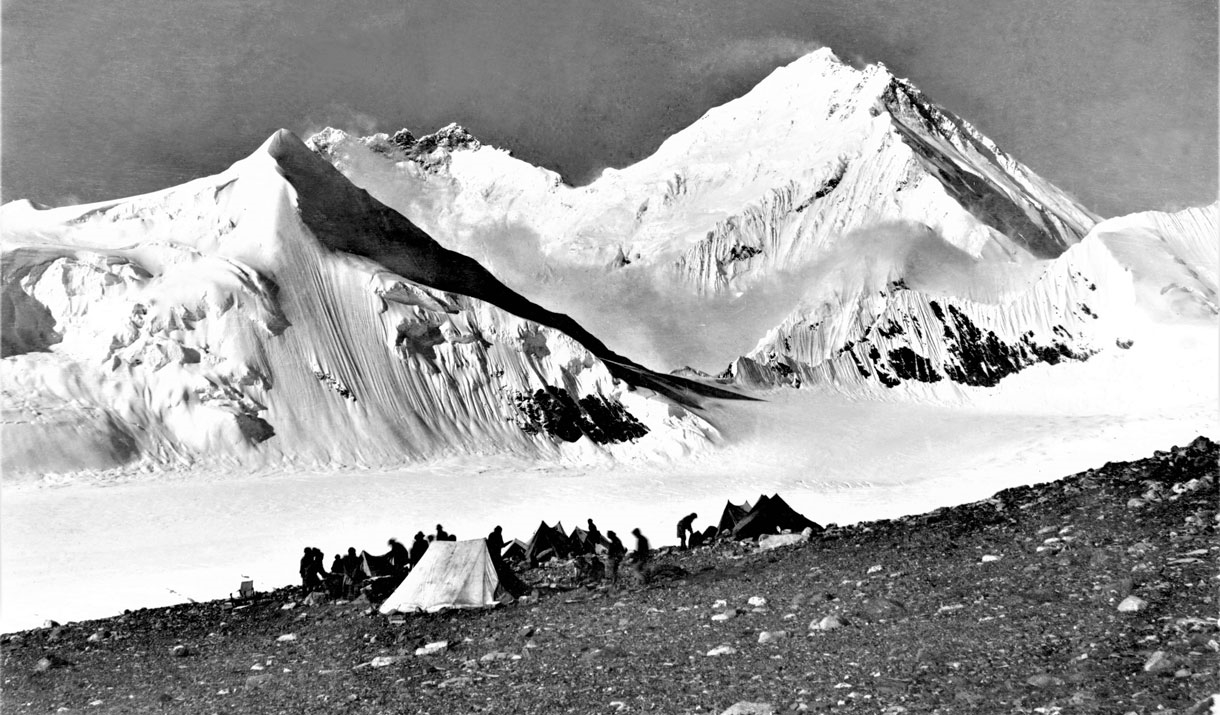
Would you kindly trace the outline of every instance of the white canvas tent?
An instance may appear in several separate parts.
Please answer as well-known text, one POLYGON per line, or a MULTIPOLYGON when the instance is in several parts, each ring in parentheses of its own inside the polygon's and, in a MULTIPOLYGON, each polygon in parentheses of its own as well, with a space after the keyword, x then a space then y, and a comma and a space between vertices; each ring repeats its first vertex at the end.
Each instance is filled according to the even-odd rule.
POLYGON ((494 606, 504 592, 483 538, 453 542, 445 541, 432 542, 424 555, 402 583, 381 606, 380 613, 427 611, 431 612, 451 608, 476 608, 494 606))

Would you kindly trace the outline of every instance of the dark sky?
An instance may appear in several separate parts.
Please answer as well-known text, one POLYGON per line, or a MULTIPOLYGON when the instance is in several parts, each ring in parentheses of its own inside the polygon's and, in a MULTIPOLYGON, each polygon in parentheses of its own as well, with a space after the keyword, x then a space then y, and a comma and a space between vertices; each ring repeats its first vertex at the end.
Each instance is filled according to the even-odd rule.
POLYGON ((522 0, 506 2, 348 0, 329 4, 292 0, 35 0, 3 4, 2 175, 4 201, 24 197, 51 204, 97 200, 153 190, 221 170, 282 126, 302 133, 328 124, 364 131, 409 127, 418 134, 456 120, 485 140, 581 183, 606 166, 621 166, 648 155, 665 137, 698 118, 706 109, 741 94, 775 67, 824 44, 852 62, 882 60, 898 75, 909 77, 934 100, 975 124, 1002 147, 1103 215, 1208 203, 1217 195, 1217 3, 1213 0, 716 0, 522 0))

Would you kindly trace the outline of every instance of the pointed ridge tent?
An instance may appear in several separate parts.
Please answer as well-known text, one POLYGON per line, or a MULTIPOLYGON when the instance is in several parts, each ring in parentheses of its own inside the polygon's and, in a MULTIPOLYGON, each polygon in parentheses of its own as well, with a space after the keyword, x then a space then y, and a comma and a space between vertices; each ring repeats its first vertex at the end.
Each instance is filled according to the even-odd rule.
POLYGON ((380 613, 405 612, 432 612, 450 608, 478 608, 496 605, 505 593, 484 539, 433 542, 419 562, 402 583, 386 600, 380 608, 380 613))
POLYGON ((501 559, 506 560, 519 561, 524 560, 528 544, 518 539, 514 539, 502 550, 501 559))
POLYGON ((548 552, 553 556, 562 558, 571 554, 571 544, 568 538, 562 533, 560 524, 555 528, 548 526, 545 522, 541 522, 539 527, 525 548, 525 559, 532 565, 549 557, 548 552))
POLYGON ((762 496, 748 514, 737 523, 733 530, 733 538, 737 540, 751 539, 764 534, 772 534, 786 530, 796 533, 810 527, 815 532, 823 531, 823 527, 795 511, 777 494, 770 497, 762 496))
POLYGON ((726 504, 721 517, 717 525, 717 533, 723 535, 731 534, 738 523, 749 513, 752 505, 747 501, 740 505, 736 505, 726 500, 726 504))
POLYGON ((570 537, 571 542, 574 553, 596 554, 599 546, 603 547, 608 544, 605 538, 599 532, 595 535, 580 527, 575 527, 570 537))
POLYGON ((371 554, 366 551, 361 551, 361 567, 365 575, 370 578, 374 578, 382 576, 394 575, 395 571, 389 553, 381 556, 371 554))

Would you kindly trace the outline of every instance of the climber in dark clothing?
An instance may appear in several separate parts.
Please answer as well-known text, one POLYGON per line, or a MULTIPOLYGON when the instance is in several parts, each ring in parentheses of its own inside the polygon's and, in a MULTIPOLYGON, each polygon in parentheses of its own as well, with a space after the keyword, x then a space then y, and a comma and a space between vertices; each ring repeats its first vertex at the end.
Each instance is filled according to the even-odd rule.
POLYGON ((637 543, 636 548, 631 554, 634 565, 636 571, 640 577, 642 583, 648 584, 647 563, 651 557, 651 551, 649 541, 641 532, 638 527, 631 532, 636 537, 637 543))
POLYGON ((618 568, 623 558, 626 553, 626 549, 615 532, 611 530, 607 532, 606 570, 609 576, 612 585, 616 585, 618 580, 618 568))
POLYGON ((303 555, 300 561, 299 571, 302 581, 303 588, 307 591, 311 591, 320 585, 316 563, 316 559, 313 547, 305 547, 303 555))
POLYGON ((587 519, 587 535, 586 539, 587 549, 589 553, 597 553, 598 547, 604 547, 606 543, 606 539, 601 533, 592 519, 587 519))
POLYGON ((362 560, 356 553, 354 547, 349 547, 347 553, 343 558, 343 573, 344 579, 343 584, 344 590, 348 595, 352 595, 356 592, 358 584, 364 580, 365 575, 363 571, 363 565, 362 560))
POLYGON ((695 513, 691 513, 680 520, 677 524, 676 530, 680 541, 680 549, 685 550, 688 548, 687 538, 688 534, 693 534, 693 521, 699 516, 695 513))
POLYGON ((396 573, 404 573, 410 568, 411 562, 410 556, 408 550, 396 538, 392 538, 387 541, 390 548, 388 555, 391 561, 391 565, 396 573))
POLYGON ((494 563, 498 565, 501 561, 501 553, 504 547, 504 542, 502 534, 502 527, 498 525, 486 536, 486 543, 489 554, 494 563))
POLYGON ((413 569, 423 557, 429 546, 429 542, 425 537, 423 532, 417 532, 414 539, 409 555, 410 564, 413 569))
POLYGON ((436 541, 446 541, 450 540, 450 535, 446 532, 441 524, 436 524, 436 541))

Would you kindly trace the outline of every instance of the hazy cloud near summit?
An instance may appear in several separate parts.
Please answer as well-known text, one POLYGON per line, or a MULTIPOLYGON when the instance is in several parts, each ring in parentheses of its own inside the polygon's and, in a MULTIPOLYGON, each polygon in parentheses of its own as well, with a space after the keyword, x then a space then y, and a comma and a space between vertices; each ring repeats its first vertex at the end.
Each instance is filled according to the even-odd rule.
POLYGON ((693 58, 689 68, 697 73, 714 72, 738 72, 742 70, 764 68, 769 70, 785 64, 824 47, 822 43, 783 36, 745 38, 732 41, 725 46, 711 49, 693 58))

